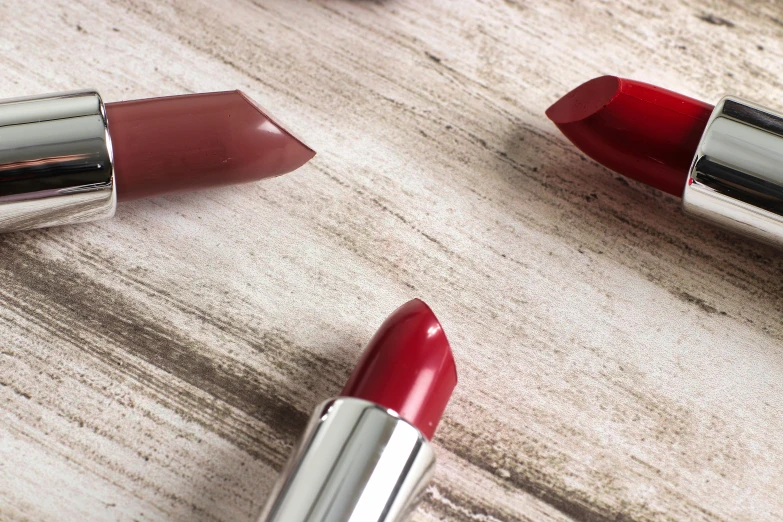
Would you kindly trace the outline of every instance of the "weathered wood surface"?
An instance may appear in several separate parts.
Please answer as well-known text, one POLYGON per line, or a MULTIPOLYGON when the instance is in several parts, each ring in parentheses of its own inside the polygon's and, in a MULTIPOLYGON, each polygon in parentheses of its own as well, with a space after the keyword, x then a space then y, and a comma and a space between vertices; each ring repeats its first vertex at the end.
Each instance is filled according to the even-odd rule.
POLYGON ((428 301, 444 323, 458 359, 461 382, 436 439, 440 468, 415 521, 783 520, 783 322, 783 264, 780 253, 684 217, 675 199, 618 177, 578 154, 545 118, 542 111, 555 99, 584 80, 606 72, 655 82, 710 101, 727 92, 783 107, 783 6, 780 2, 591 0, 179 1, 128 0, 0 1, 0 92, 11 96, 95 86, 110 100, 241 87, 306 139, 320 154, 296 174, 262 183, 123 205, 114 221, 0 237, 0 520, 158 520, 251 521, 315 403, 338 392, 363 347, 386 314, 415 295, 428 301))

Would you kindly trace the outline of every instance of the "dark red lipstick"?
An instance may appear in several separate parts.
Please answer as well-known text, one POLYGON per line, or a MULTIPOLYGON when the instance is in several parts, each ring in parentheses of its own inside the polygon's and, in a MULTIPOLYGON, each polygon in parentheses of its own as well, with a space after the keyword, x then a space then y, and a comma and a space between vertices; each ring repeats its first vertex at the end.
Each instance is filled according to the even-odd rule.
POLYGON ((605 166, 624 175, 674 195, 683 197, 683 206, 688 213, 743 234, 777 245, 783 245, 783 149, 783 114, 732 96, 725 97, 714 106, 653 85, 611 76, 603 76, 584 83, 561 98, 546 111, 547 115, 570 141, 586 154, 605 166))
POLYGON ((456 367, 450 347, 440 324, 430 308, 420 300, 413 300, 398 308, 382 325, 368 346, 348 381, 340 397, 326 401, 317 408, 305 433, 293 453, 258 522, 346 522, 360 520, 383 522, 398 522, 406 519, 416 504, 433 471, 434 455, 429 442, 457 383, 456 367))
POLYGON ((117 202, 179 192, 253 181, 286 173, 296 169, 311 159, 315 153, 239 91, 187 95, 104 104, 96 91, 72 92, 0 101, 0 231, 10 231, 92 221, 113 216, 117 202))

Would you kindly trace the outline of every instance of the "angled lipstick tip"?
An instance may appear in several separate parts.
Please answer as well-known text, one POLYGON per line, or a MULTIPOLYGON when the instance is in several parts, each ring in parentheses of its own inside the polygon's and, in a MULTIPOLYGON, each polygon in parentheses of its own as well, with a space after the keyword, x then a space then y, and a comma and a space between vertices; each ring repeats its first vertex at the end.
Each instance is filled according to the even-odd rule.
POLYGON ((603 76, 585 82, 562 97, 546 110, 546 116, 557 125, 569 123, 582 120, 594 114, 611 102, 620 90, 620 79, 614 76, 603 76))
POLYGON ((304 161, 290 169, 291 171, 302 166, 316 155, 315 151, 305 143, 303 139, 285 126, 268 111, 250 97, 244 91, 238 90, 232 91, 242 98, 256 110, 260 115, 268 120, 282 133, 296 141, 299 148, 301 149, 295 158, 304 161))
POLYGON ((341 395, 371 401, 394 411, 421 431, 427 438, 431 439, 443 414, 457 382, 456 364, 448 341, 440 323, 428 305, 419 299, 414 299, 400 307, 387 318, 370 342, 348 381, 341 395))

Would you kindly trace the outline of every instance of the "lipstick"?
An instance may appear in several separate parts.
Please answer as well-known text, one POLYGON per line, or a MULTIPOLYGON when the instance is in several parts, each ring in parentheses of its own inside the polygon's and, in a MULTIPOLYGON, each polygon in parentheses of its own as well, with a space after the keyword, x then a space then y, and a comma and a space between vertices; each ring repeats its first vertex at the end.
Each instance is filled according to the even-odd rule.
POLYGON ((604 75, 589 81, 574 89, 551 106, 545 113, 572 143, 589 156, 605 166, 626 176, 682 198, 684 212, 722 227, 779 247, 783 245, 783 114, 733 96, 725 96, 714 106, 674 92, 641 82, 604 75))
POLYGON ((457 382, 455 362, 443 329, 430 308, 420 300, 412 300, 396 310, 383 324, 369 344, 339 397, 328 400, 317 407, 283 471, 258 522, 400 522, 406 519, 415 507, 434 469, 434 454, 430 442, 457 382))
POLYGON ((315 153, 274 120, 240 91, 221 92, 156 98, 105 104, 96 91, 75 91, 64 93, 0 100, 0 232, 5 232, 92 221, 113 216, 118 202, 159 195, 253 181, 286 173, 296 169, 311 159, 315 153))

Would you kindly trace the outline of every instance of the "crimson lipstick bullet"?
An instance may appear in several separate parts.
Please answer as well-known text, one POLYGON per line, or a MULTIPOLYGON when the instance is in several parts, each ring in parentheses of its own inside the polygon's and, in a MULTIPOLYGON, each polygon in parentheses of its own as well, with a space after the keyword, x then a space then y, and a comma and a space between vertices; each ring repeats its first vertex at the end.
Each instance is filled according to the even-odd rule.
POLYGON ((547 110, 547 115, 571 142, 593 159, 619 173, 683 198, 683 208, 687 213, 728 229, 777 246, 783 245, 783 113, 731 96, 726 96, 714 106, 653 85, 611 76, 605 76, 588 81, 562 97, 547 110))
POLYGON ((340 396, 318 406, 273 491, 258 522, 403 522, 414 508, 434 469, 434 454, 429 440, 433 435, 457 382, 455 362, 448 342, 440 324, 428 306, 420 300, 412 300, 396 310, 383 324, 368 346, 340 396))
POLYGON ((92 221, 113 216, 117 202, 171 193, 253 181, 290 172, 310 160, 315 153, 274 120, 240 91, 233 91, 177 96, 104 104, 96 91, 81 91, 0 101, 0 232, 92 221))

